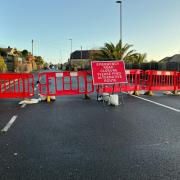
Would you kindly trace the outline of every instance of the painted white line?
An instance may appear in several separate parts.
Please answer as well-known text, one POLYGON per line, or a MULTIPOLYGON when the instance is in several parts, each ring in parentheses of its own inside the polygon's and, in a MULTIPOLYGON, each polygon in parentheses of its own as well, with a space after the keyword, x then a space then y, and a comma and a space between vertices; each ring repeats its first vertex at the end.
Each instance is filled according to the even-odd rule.
POLYGON ((9 128, 10 128, 17 118, 19 116, 16 115, 11 118, 11 119, 1 131, 3 132, 7 132, 9 128))
POLYGON ((159 103, 151 100, 147 99, 137 96, 129 94, 129 95, 134 97, 145 101, 150 102, 159 106, 172 110, 178 112, 180 112, 180 110, 178 109, 176 109, 172 107, 162 104, 159 103))
POLYGON ((22 103, 21 108, 23 108, 28 104, 23 104, 22 103))

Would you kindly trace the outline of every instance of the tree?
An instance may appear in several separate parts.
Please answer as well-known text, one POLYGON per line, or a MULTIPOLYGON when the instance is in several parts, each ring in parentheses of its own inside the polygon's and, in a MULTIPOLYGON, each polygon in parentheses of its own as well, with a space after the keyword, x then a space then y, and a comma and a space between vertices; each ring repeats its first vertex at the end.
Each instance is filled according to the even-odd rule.
POLYGON ((0 48, 0 56, 5 57, 7 56, 7 53, 3 51, 2 52, 0 48))
POLYGON ((27 50, 23 50, 22 52, 22 56, 25 58, 27 58, 28 54, 28 51, 27 50))
POLYGON ((142 54, 138 53, 136 53, 130 56, 126 59, 126 62, 137 63, 142 63, 146 61, 146 58, 147 54, 146 53, 142 54))
POLYGON ((44 68, 48 68, 49 66, 49 65, 46 61, 44 64, 44 68))
POLYGON ((35 59, 36 64, 39 66, 43 65, 44 63, 44 61, 42 57, 40 56, 36 56, 35 59))
POLYGON ((7 71, 7 66, 4 61, 4 59, 1 55, 0 58, 0 72, 4 72, 3 73, 7 71))
POLYGON ((122 59, 127 62, 135 62, 139 61, 140 62, 144 60, 146 56, 146 54, 144 54, 136 53, 136 51, 131 49, 132 47, 132 45, 128 44, 123 45, 125 46, 121 46, 121 41, 120 41, 115 45, 112 43, 105 43, 104 47, 100 48, 100 51, 96 52, 92 54, 91 59, 98 60, 120 60, 122 59))

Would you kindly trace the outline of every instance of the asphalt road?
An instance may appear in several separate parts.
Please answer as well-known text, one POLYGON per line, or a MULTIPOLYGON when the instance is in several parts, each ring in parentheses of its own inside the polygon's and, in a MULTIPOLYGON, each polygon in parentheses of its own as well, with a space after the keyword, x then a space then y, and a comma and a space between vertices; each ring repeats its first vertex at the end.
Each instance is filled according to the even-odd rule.
POLYGON ((58 97, 56 101, 51 103, 41 102, 37 104, 29 105, 22 107, 18 105, 18 100, 0 100, 0 129, 3 129, 13 116, 17 116, 17 118, 7 132, 0 132, 0 180, 62 180, 66 179, 79 180, 147 180, 155 179, 160 180, 180 180, 180 112, 174 110, 180 110, 180 96, 156 96, 152 97, 142 96, 140 97, 160 103, 156 104, 124 94, 124 98, 125 104, 117 107, 109 106, 104 106, 102 102, 97 102, 94 95, 91 96, 91 100, 83 100, 81 96, 70 96, 58 97), (167 108, 166 106, 171 107, 172 109, 167 108))

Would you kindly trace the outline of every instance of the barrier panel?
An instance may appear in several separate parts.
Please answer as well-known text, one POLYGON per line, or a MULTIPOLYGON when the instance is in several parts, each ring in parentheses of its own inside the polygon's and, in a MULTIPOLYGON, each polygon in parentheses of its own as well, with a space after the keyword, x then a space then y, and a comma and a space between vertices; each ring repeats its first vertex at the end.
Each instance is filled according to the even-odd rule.
POLYGON ((175 90, 180 90, 180 72, 178 72, 177 75, 177 89, 175 90))
POLYGON ((144 89, 144 78, 143 80, 144 75, 144 71, 142 70, 136 69, 132 69, 134 70, 126 70, 127 82, 127 83, 120 85, 121 84, 111 85, 105 85, 97 86, 96 88, 96 92, 99 93, 118 93, 122 91, 124 92, 131 91, 139 91, 144 89))
POLYGON ((2 73, 1 75, 0 73, 0 98, 28 98, 34 96, 34 77, 32 74, 28 74, 22 73, 23 74, 17 73, 16 74, 10 73, 11 74, 6 73, 2 73))
MULTIPOLYGON (((96 86, 96 91, 98 94, 105 93, 118 93, 122 91, 124 92, 133 91, 142 91, 140 90, 149 91, 176 91, 180 90, 180 73, 175 71, 158 71, 152 70, 144 71, 137 69, 131 70, 126 70, 127 81, 128 83, 120 85, 121 84, 109 85, 102 85, 96 86)), ((92 80, 92 76, 90 71, 80 71, 78 72, 44 72, 39 74, 39 93, 46 96, 74 95, 83 94, 88 94, 94 92, 94 86, 92 80)), ((32 74, 18 73, 14 74, 2 73, 0 76, 0 98, 28 98, 34 96, 34 77, 32 74)))
POLYGON ((69 95, 88 94, 94 92, 94 88, 92 80, 92 78, 89 74, 89 72, 84 71, 80 71, 78 72, 48 72, 40 73, 38 78, 39 80, 39 88, 40 94, 44 95, 45 96, 52 96, 69 95))
POLYGON ((145 83, 144 90, 151 91, 163 91, 161 90, 169 91, 173 91, 177 90, 177 72, 175 71, 163 71, 147 70, 149 71, 145 71, 145 83))

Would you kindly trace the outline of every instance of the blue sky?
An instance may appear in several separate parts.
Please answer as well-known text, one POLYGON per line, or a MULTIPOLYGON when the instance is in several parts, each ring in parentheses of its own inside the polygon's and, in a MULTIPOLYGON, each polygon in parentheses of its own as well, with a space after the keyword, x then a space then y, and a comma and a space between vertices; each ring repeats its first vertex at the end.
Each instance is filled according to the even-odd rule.
MULTIPOLYGON (((21 50, 26 49, 31 51, 31 40, 34 39, 34 54, 43 56, 47 62, 63 62, 67 61, 71 50, 70 41, 69 39, 72 38, 73 50, 77 50, 81 48, 86 49, 94 49, 103 46, 105 42, 111 42, 116 43, 119 39, 119 4, 115 3, 115 0, 47 0, 18 0, 8 1, 0 0, 1 7, 0 12, 1 21, 0 28, 0 46, 3 47, 11 46, 21 50)), ((147 53, 147 60, 159 60, 165 57, 180 53, 180 25, 179 21, 180 15, 180 0, 174 0, 169 1, 159 0, 153 0, 149 1, 145 0, 122 0, 123 6, 123 42, 125 43, 134 44, 133 48, 142 53, 147 53)))

